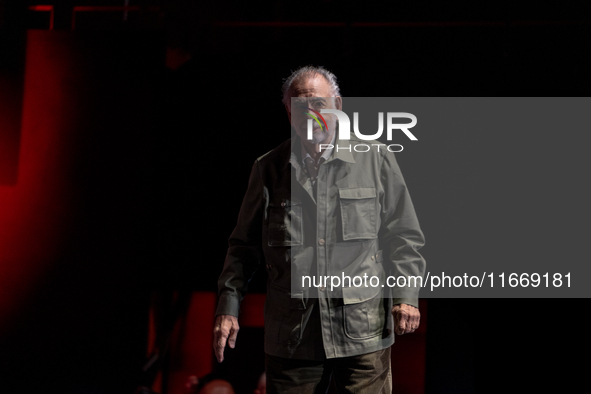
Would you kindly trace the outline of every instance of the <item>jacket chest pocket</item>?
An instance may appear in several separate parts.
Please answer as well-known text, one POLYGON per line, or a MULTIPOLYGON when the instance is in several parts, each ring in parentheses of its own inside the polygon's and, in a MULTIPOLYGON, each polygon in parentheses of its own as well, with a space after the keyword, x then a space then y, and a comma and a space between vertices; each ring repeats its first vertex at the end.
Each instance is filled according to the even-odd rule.
POLYGON ((376 191, 375 187, 358 187, 356 188, 339 188, 339 200, 342 224, 342 232, 343 240, 368 239, 377 238, 377 220, 376 191))
POLYGON ((280 200, 270 202, 268 208, 268 246, 292 246, 301 245, 303 236, 302 221, 302 207, 301 203, 288 199, 278 199, 280 200))

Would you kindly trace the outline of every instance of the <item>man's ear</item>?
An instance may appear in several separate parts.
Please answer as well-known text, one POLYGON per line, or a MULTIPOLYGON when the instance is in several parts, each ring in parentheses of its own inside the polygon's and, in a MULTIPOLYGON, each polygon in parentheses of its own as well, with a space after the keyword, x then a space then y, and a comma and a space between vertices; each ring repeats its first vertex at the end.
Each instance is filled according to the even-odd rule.
POLYGON ((335 99, 335 105, 336 109, 341 110, 342 110, 342 98, 340 96, 336 96, 335 99))
POLYGON ((287 104, 284 104, 288 117, 290 125, 291 125, 291 113, 290 109, 287 104))

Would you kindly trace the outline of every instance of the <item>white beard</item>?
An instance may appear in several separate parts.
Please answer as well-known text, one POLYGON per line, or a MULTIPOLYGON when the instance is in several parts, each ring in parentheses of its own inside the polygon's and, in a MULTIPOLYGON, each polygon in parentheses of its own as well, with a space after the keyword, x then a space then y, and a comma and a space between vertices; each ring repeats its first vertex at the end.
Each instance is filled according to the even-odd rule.
POLYGON ((321 131, 313 134, 312 138, 313 137, 311 141, 314 144, 319 144, 323 143, 328 139, 329 135, 328 131, 324 130, 321 131))

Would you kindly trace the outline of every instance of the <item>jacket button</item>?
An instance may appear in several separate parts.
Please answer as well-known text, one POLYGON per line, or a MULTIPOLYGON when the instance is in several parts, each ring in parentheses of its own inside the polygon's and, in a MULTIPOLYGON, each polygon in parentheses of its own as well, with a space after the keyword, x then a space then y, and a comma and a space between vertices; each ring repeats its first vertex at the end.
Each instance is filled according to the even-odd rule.
POLYGON ((322 246, 325 245, 325 240, 323 239, 319 239, 318 244, 322 246))
POLYGON ((285 207, 286 205, 285 201, 284 203, 283 201, 281 204, 282 207, 285 207))
POLYGON ((371 260, 375 260, 375 256, 373 254, 371 257, 371 260))

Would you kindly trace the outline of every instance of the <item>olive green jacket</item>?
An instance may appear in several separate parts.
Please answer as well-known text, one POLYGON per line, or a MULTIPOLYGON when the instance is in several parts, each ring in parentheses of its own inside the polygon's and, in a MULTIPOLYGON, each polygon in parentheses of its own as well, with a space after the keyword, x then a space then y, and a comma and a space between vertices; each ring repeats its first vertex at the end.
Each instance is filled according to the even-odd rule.
POLYGON ((229 246, 223 270, 218 281, 219 297, 216 315, 224 314, 238 316, 240 303, 246 293, 248 282, 256 270, 264 265, 268 271, 267 294, 265 306, 265 352, 273 356, 303 359, 321 359, 365 354, 391 346, 394 342, 393 319, 390 311, 394 304, 404 303, 418 307, 418 287, 414 285, 387 286, 386 276, 424 276, 425 261, 418 251, 425 243, 406 185, 392 152, 388 152, 384 144, 377 150, 378 141, 340 141, 328 160, 320 165, 315 192, 301 165, 300 138, 296 136, 255 160, 236 226, 229 239, 229 246), (361 152, 365 147, 350 149, 360 143, 371 145, 369 152, 361 152), (342 284, 331 278, 324 284, 318 276, 338 277, 342 284), (317 278, 314 283, 303 276, 317 278))

